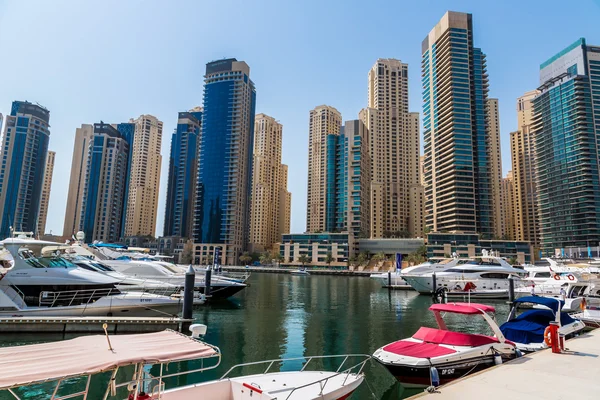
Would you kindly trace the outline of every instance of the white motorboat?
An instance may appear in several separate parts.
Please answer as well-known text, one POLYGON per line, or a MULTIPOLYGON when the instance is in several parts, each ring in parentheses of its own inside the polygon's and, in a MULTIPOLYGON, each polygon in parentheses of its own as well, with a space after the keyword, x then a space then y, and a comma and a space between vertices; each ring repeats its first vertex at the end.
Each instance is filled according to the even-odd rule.
POLYGON ((302 269, 291 270, 290 273, 291 275, 300 276, 310 276, 310 273, 304 268, 305 269, 300 268, 302 269))
POLYGON ((509 282, 508 278, 512 277, 519 286, 524 271, 513 267, 502 258, 493 256, 482 256, 464 260, 456 265, 440 272, 432 272, 419 275, 405 274, 404 279, 409 284, 418 292, 424 294, 436 293, 438 291, 451 291, 455 290, 464 291, 465 285, 469 284, 472 290, 508 290, 509 286, 509 282))
POLYGON ((493 307, 475 303, 451 303, 446 304, 434 304, 429 309, 434 312, 435 318, 438 325, 438 329, 422 327, 411 337, 388 344, 378 349, 372 356, 385 367, 404 387, 419 387, 438 386, 462 377, 469 373, 473 373, 518 356, 517 347, 512 343, 507 341, 496 323, 488 313, 496 312, 493 307), (449 331, 441 313, 459 314, 471 316, 481 316, 487 323, 493 332, 494 336, 449 331))
POLYGON ((559 324, 559 333, 568 339, 585 327, 584 323, 580 320, 574 319, 562 310, 565 302, 558 299, 538 296, 529 296, 520 298, 515 300, 507 321, 499 327, 505 338, 515 343, 520 350, 526 352, 531 352, 540 350, 548 347, 544 339, 545 330, 550 324, 550 322, 555 322, 559 324), (531 304, 534 308, 526 311, 517 316, 519 306, 524 304, 531 304))
POLYGON ((2 263, 10 268, 0 270, 0 288, 2 292, 0 312, 4 315, 57 316, 76 316, 80 315, 93 316, 119 315, 126 316, 155 316, 176 315, 181 309, 181 299, 142 292, 121 292, 117 287, 119 281, 113 277, 79 268, 68 260, 58 256, 39 256, 44 247, 60 245, 56 243, 43 241, 25 237, 4 239, 0 244, 10 257, 11 263, 2 263))
POLYGON ((176 400, 199 399, 222 400, 242 399, 335 400, 347 399, 357 389, 364 379, 362 370, 370 356, 360 356, 361 361, 357 364, 347 367, 346 360, 353 355, 339 356, 342 364, 336 371, 310 371, 312 359, 332 357, 307 357, 301 370, 281 372, 270 372, 272 368, 288 360, 270 360, 259 363, 244 364, 231 368, 221 379, 182 387, 167 387, 172 377, 198 373, 216 368, 221 363, 221 353, 218 348, 179 333, 167 330, 162 332, 144 334, 107 336, 101 335, 85 336, 59 342, 0 348, 0 393, 4 392, 20 400, 15 388, 45 382, 54 382, 52 386, 39 386, 39 391, 49 390, 48 397, 59 392, 62 396, 87 398, 92 377, 105 372, 111 373, 103 385, 106 399, 109 395, 136 400, 176 400), (262 367, 259 375, 235 376, 231 373, 250 366, 262 367), (198 360, 190 370, 182 372, 178 369, 173 369, 172 363, 198 360), (72 378, 79 378, 88 383, 81 387, 61 384, 72 381, 72 378), (120 370, 129 366, 135 366, 135 372, 131 378, 129 372, 120 370), (159 375, 153 376, 149 373, 151 365, 159 375))
POLYGON ((405 285, 410 286, 404 279, 404 275, 421 275, 434 272, 440 272, 466 261, 465 259, 461 259, 454 257, 456 258, 433 258, 426 262, 399 270, 399 269, 392 272, 390 277, 388 273, 381 273, 371 274, 369 278, 377 279, 381 281, 383 285, 387 285, 389 283, 389 279, 391 278, 391 285, 398 286, 405 285))

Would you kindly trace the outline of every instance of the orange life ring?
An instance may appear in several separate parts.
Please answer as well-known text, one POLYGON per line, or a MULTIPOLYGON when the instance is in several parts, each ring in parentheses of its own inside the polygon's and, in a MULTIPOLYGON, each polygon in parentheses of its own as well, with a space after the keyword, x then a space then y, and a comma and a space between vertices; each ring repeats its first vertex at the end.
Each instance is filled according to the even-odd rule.
POLYGON ((570 281, 574 281, 575 279, 575 278, 572 274, 568 274, 567 277, 570 281))
POLYGON ((554 277, 555 280, 560 280, 561 279, 559 275, 557 274, 555 274, 554 277))
POLYGON ((545 344, 549 347, 553 346, 552 345, 550 330, 550 326, 548 326, 545 328, 544 335, 544 340, 545 344))

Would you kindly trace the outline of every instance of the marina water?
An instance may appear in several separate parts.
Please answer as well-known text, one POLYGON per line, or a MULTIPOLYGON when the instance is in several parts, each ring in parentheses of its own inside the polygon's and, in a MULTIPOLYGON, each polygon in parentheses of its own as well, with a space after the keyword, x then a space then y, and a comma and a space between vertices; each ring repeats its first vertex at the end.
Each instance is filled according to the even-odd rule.
MULTIPOLYGON (((230 299, 201 306, 194 310, 194 321, 208 325, 206 341, 219 347, 223 354, 221 365, 214 370, 178 377, 176 382, 168 382, 167 386, 189 384, 219 378, 234 364, 273 359, 338 354, 369 354, 385 344, 410 336, 422 326, 436 327, 433 315, 427 308, 433 303, 431 298, 412 291, 390 291, 381 288, 381 282, 363 277, 324 276, 312 275, 308 277, 279 274, 253 273, 248 282, 250 286, 230 299)), ((368 399, 397 400, 417 393, 421 390, 406 390, 380 365, 373 361, 366 367, 366 380, 351 399, 368 399)), ((74 337, 54 334, 18 335, 0 335, 0 346, 36 343, 74 337)), ((474 325, 474 319, 458 315, 448 315, 449 328, 476 333, 487 333, 485 321, 474 325)), ((45 399, 51 385, 38 385, 19 391, 27 399, 45 399)), ((92 380, 90 400, 102 399, 108 376, 99 376, 92 380)), ((508 308, 504 301, 483 301, 496 307, 497 321, 502 322, 506 319, 508 308)), ((198 368, 200 363, 193 361, 171 366, 170 372, 198 368)), ((66 393, 83 384, 80 380, 74 379, 63 384, 66 393)), ((255 368, 245 368, 240 372, 247 374, 264 372, 266 364, 255 368)), ((302 361, 284 363, 281 369, 296 368, 302 361)), ((336 369, 343 359, 324 363, 326 367, 336 369)), ((129 372, 122 370, 122 379, 130 378, 129 372)), ((6 393, 0 393, 0 400, 9 399, 6 393)), ((312 360, 310 365, 319 365, 320 360, 312 360)), ((347 366, 352 365, 349 358, 347 366)))

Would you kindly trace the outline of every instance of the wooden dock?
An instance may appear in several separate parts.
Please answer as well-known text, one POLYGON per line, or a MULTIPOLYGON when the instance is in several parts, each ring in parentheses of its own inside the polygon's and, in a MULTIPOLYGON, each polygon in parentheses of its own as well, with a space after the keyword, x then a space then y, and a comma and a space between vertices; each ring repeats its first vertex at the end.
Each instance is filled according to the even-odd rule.
MULTIPOLYGON (((293 270, 299 269, 296 267, 262 267, 252 266, 248 268, 240 266, 223 266, 222 269, 226 271, 237 272, 248 272, 271 273, 289 274, 293 270)), ((375 272, 369 271, 354 271, 339 269, 319 269, 307 268, 307 271, 312 275, 327 275, 350 276, 368 277, 375 272)))
POLYGON ((489 369, 456 381, 438 389, 440 393, 425 393, 414 396, 409 399, 422 399, 466 400, 470 399, 503 400, 523 400, 596 399, 600 398, 600 333, 600 328, 565 342, 568 352, 561 354, 553 354, 550 349, 543 350, 489 369))
POLYGON ((150 317, 146 318, 140 317, 0 317, 0 333, 34 332, 37 333, 104 333, 103 326, 106 323, 108 332, 112 334, 123 333, 139 333, 160 331, 166 329, 180 330, 181 326, 186 323, 190 323, 193 321, 180 318, 150 317))

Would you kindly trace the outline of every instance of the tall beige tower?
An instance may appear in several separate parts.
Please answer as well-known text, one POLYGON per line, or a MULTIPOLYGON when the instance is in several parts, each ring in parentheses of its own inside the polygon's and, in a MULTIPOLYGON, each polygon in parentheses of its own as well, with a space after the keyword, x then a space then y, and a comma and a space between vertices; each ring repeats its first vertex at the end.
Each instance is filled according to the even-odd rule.
MULTIPOLYGON (((333 107, 325 105, 321 105, 310 111, 309 130, 309 145, 307 201, 307 232, 322 232, 326 230, 326 214, 327 187, 334 187, 335 174, 328 173, 327 164, 326 166, 328 145, 327 135, 339 135, 342 122, 342 117, 338 110, 333 107)), ((331 151, 335 150, 329 146, 331 151)))
POLYGON ((525 241, 535 246, 540 246, 540 236, 538 220, 538 208, 536 184, 535 151, 534 135, 530 128, 533 113, 532 100, 540 92, 536 91, 529 91, 517 99, 517 114, 518 130, 510 133, 511 151, 511 157, 514 181, 515 239, 525 241))
POLYGON ((490 168, 491 190, 492 212, 492 218, 494 230, 494 235, 499 238, 502 237, 502 232, 501 199, 500 188, 502 177, 501 148, 500 143, 500 131, 499 120, 498 99, 490 98, 486 102, 486 114, 488 131, 488 135, 490 154, 490 168))
POLYGON ((273 118, 264 114, 259 114, 255 116, 254 135, 254 145, 252 179, 252 191, 250 213, 250 239, 249 250, 253 252, 259 252, 271 249, 273 244, 281 241, 281 234, 289 232, 289 224, 290 218, 289 213, 291 196, 287 189, 287 166, 281 164, 282 154, 282 125, 273 118))
POLYGON ((500 216, 501 220, 500 227, 500 238, 514 240, 515 238, 514 190, 513 172, 509 171, 506 177, 501 179, 500 188, 500 199, 501 203, 500 216))
POLYGON ((39 215, 38 230, 41 235, 45 233, 48 210, 49 201, 51 189, 53 172, 54 165, 56 152, 52 151, 48 151, 46 162, 46 166, 45 171, 41 196, 40 203, 40 210, 39 215))
POLYGON ((87 124, 82 124, 81 127, 76 129, 75 140, 74 144, 68 193, 67 198, 64 224, 63 231, 63 237, 70 238, 79 230, 82 207, 82 200, 85 178, 88 156, 88 148, 94 133, 94 129, 93 125, 87 124))
POLYGON ((151 115, 143 115, 138 118, 129 122, 135 124, 135 131, 131 155, 131 167, 125 228, 125 236, 142 235, 155 236, 161 167, 162 158, 161 153, 163 123, 151 115))
POLYGON ((408 65, 396 59, 378 59, 368 74, 368 108, 361 111, 361 118, 369 130, 370 153, 372 162, 371 181, 371 237, 377 237, 405 233, 415 236, 422 236, 422 212, 412 207, 418 202, 412 198, 420 196, 419 142, 420 138, 419 121, 419 114, 409 112, 408 95, 408 65))

